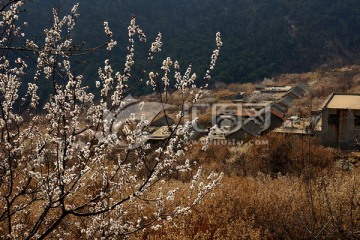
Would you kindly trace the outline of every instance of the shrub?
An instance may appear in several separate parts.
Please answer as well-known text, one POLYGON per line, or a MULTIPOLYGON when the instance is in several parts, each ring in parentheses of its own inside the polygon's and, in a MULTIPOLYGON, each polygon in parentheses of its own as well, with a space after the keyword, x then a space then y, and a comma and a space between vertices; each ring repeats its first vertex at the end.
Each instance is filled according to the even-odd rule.
POLYGON ((290 174, 298 176, 305 173, 306 169, 310 169, 313 174, 327 168, 331 168, 340 154, 340 152, 330 148, 325 148, 319 144, 316 137, 306 136, 297 136, 274 133, 271 133, 261 138, 269 145, 255 145, 251 148, 247 157, 246 163, 249 173, 256 175, 258 171, 274 176, 281 174, 290 174))

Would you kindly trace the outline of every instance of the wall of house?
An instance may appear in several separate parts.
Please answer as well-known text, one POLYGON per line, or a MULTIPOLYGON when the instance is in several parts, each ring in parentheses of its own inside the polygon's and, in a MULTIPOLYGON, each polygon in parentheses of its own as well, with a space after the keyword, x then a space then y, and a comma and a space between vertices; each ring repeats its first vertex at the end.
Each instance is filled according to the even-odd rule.
MULTIPOLYGON (((359 125, 355 125, 354 123, 354 128, 353 137, 355 145, 354 148, 359 151, 360 151, 360 128, 359 121, 358 124, 359 125)), ((360 117, 360 110, 356 110, 355 112, 354 110, 354 115, 353 115, 354 117, 357 116, 357 120, 358 122, 360 117)), ((355 119, 354 120, 355 122, 355 119)))
POLYGON ((360 141, 360 126, 355 126, 355 120, 354 115, 360 115, 360 110, 340 109, 324 109, 322 113, 322 126, 321 141, 324 146, 335 147, 346 150, 354 150, 358 147, 357 145, 357 141, 360 141), (334 120, 334 116, 337 116, 337 121, 334 120))
POLYGON ((275 129, 279 127, 281 127, 284 122, 284 120, 278 117, 273 114, 271 116, 271 123, 268 129, 262 133, 266 133, 275 129))
POLYGON ((246 133, 243 129, 239 129, 239 130, 233 133, 228 135, 227 138, 229 140, 233 140, 233 139, 237 141, 241 141, 246 140, 244 139, 250 135, 246 133))

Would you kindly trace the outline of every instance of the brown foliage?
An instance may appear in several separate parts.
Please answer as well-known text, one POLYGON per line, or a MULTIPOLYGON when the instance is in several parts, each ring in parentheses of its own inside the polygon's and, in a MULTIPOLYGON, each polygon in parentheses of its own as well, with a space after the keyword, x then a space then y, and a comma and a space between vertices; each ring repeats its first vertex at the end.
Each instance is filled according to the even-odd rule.
POLYGON ((199 206, 194 208, 192 214, 183 216, 177 219, 172 223, 167 223, 157 231, 151 230, 133 236, 134 239, 268 239, 357 239, 359 235, 360 224, 359 220, 360 214, 360 192, 357 187, 360 183, 360 179, 355 172, 349 173, 339 173, 311 181, 305 181, 301 178, 293 177, 288 177, 271 178, 265 175, 259 175, 255 177, 228 177, 223 180, 222 187, 216 190, 213 196, 205 199, 199 206))
POLYGON ((307 136, 299 136, 271 133, 261 138, 261 141, 268 144, 261 144, 255 145, 250 151, 247 157, 247 168, 249 173, 253 175, 260 171, 261 172, 274 176, 280 174, 290 174, 298 176, 304 173, 306 166, 311 166, 313 172, 318 172, 326 168, 331 168, 335 162, 340 153, 333 149, 325 148, 320 145, 315 137, 307 136))

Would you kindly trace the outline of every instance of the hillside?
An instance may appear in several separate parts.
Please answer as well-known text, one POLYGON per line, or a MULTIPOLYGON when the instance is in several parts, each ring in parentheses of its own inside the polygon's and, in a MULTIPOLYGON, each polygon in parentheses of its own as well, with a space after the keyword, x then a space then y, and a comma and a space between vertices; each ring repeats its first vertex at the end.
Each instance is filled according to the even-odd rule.
MULTIPOLYGON (((137 16, 138 23, 148 35, 148 41, 153 40, 158 32, 162 32, 164 41, 163 56, 170 56, 179 60, 184 67, 192 63, 196 72, 203 72, 208 64, 210 51, 213 47, 213 39, 216 31, 221 31, 224 44, 216 71, 216 77, 214 81, 220 81, 225 83, 254 81, 284 73, 304 72, 324 65, 334 67, 357 62, 360 57, 360 9, 356 0, 347 0, 343 1, 311 0, 300 1, 277 0, 268 1, 260 0, 230 0, 222 1, 208 0, 204 1, 192 0, 162 0, 152 1, 140 0, 136 1, 124 0, 110 1, 80 0, 80 17, 74 37, 90 46, 96 46, 104 37, 102 33, 102 22, 107 19, 119 43, 113 56, 116 60, 123 59, 127 39, 126 28, 132 14, 137 16)), ((55 6, 65 14, 76 1, 69 1, 57 0, 42 2, 36 0, 26 8, 29 18, 36 15, 36 29, 29 29, 32 34, 41 34, 40 28, 47 25, 51 7, 55 6)), ((101 57, 96 55, 86 59, 85 73, 90 76, 96 73, 101 57)), ((138 51, 139 60, 145 56, 145 48, 142 53, 138 51)))

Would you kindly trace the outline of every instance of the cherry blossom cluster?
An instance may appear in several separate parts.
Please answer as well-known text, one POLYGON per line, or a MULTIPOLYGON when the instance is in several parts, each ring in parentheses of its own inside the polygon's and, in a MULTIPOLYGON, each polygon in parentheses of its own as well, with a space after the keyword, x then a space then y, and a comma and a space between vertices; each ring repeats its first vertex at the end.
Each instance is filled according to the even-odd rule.
POLYGON ((150 59, 154 58, 152 57, 152 53, 156 53, 161 51, 162 43, 161 41, 162 37, 161 33, 158 33, 158 34, 155 40, 152 44, 150 50, 149 57, 150 59))
POLYGON ((210 70, 213 70, 216 64, 216 62, 219 56, 220 49, 223 43, 222 44, 221 36, 219 32, 217 32, 216 35, 216 41, 217 49, 214 50, 212 56, 211 55, 211 60, 209 69, 206 74, 205 79, 210 80, 211 78, 210 74, 210 70))

